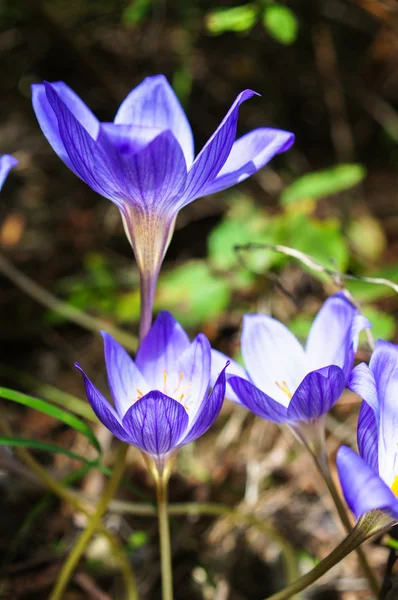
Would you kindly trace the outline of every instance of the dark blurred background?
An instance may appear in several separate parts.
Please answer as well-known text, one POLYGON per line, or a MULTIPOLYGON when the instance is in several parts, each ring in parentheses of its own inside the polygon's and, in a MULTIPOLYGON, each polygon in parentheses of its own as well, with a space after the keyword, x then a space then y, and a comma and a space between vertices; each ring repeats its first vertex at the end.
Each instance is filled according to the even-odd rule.
MULTIPOLYGON (((2 190, 0 208, 0 306, 1 380, 10 387, 63 403, 58 390, 83 398, 83 389, 72 363, 78 360, 104 384, 101 338, 53 308, 56 299, 136 335, 139 314, 138 273, 115 206, 92 191, 60 162, 40 131, 31 106, 30 85, 36 82, 62 80, 75 90, 102 121, 112 120, 121 101, 146 75, 165 73, 189 115, 198 152, 242 89, 251 88, 260 93, 241 107, 238 127, 239 136, 260 125, 292 130, 297 136, 295 146, 238 187, 197 201, 181 211, 159 284, 156 309, 170 309, 192 333, 205 330, 213 345, 231 354, 236 352, 241 315, 246 311, 267 310, 286 321, 302 339, 323 299, 337 288, 327 276, 314 273, 282 255, 260 249, 237 255, 233 245, 253 242, 290 245, 315 257, 323 265, 349 274, 398 279, 398 202, 397 198, 398 126, 398 4, 393 0, 254 1, 250 3, 184 0, 96 0, 2 0, 0 7, 0 153, 13 153, 19 161, 2 190)), ((182 476, 175 477, 174 499, 213 499, 232 504, 270 502, 268 511, 308 563, 310 555, 330 549, 341 532, 325 511, 330 506, 308 474, 307 460, 287 435, 227 405, 217 428, 193 452, 182 453, 182 476), (310 505, 312 521, 302 524, 310 505), (259 475, 250 474, 260 460, 259 475)), ((273 544, 213 522, 183 522, 176 526, 176 584, 181 598, 262 598, 268 591, 264 585, 264 569, 271 569, 270 586, 282 584, 279 575, 273 584, 273 544), (232 577, 236 563, 242 567, 242 578, 232 577)), ((67 549, 74 535, 70 511, 53 505, 52 520, 33 522, 35 556, 43 556, 28 579, 24 568, 34 559, 23 535, 10 558, 5 551, 40 493, 20 477, 4 478, 2 504, 9 517, 0 516, 0 549, 7 558, 2 576, 6 592, 0 598, 43 598, 54 577, 52 561, 67 549)), ((348 287, 373 322, 375 336, 396 341, 397 300, 391 288, 359 282, 351 282, 348 287)), ((142 545, 130 537, 143 526, 131 520, 115 526, 124 540, 130 540, 145 598, 158 598, 159 587, 154 523, 146 522, 142 545)), ((41 440, 55 440, 72 448, 77 444, 75 435, 46 416, 4 402, 1 408, 16 434, 41 440)), ((329 428, 332 452, 341 440, 353 442, 358 399, 347 393, 329 428)), ((342 598, 363 598, 353 559, 342 575, 355 577, 342 598)), ((71 467, 67 459, 43 457, 59 473, 71 467)), ((132 475, 144 488, 149 485, 138 458, 132 475)), ((370 557, 381 570, 386 552, 375 545, 370 557)), ((69 598, 96 597, 77 582, 69 598)), ((110 575, 103 585, 118 599, 118 585, 110 575)), ((359 357, 366 359, 369 351, 363 345, 359 357)))

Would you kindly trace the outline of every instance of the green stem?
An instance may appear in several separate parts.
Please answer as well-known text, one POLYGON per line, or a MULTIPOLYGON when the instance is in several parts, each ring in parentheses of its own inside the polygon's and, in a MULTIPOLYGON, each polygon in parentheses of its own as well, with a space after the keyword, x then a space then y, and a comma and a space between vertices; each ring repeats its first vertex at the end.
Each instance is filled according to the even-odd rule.
POLYGON ((123 443, 119 446, 117 456, 113 472, 104 491, 103 495, 94 512, 89 518, 88 524, 86 528, 80 536, 63 566, 49 600, 61 600, 75 569, 91 538, 97 529, 106 510, 109 503, 115 494, 119 485, 120 480, 123 474, 125 463, 125 459, 129 446, 123 443))
POLYGON ((355 526, 343 541, 324 559, 316 565, 314 569, 300 578, 292 584, 279 592, 271 596, 266 600, 287 600, 297 593, 299 593, 313 583, 366 540, 376 534, 382 533, 392 526, 394 522, 390 517, 379 511, 371 511, 360 518, 355 526))
MULTIPOLYGON (((331 475, 326 454, 325 452, 322 452, 319 458, 317 456, 313 455, 314 460, 317 467, 326 484, 342 523, 348 534, 352 531, 352 526, 344 504, 341 498, 331 475)), ((356 551, 361 567, 368 581, 370 587, 376 598, 380 592, 380 587, 376 578, 368 562, 365 554, 362 548, 359 545, 356 551)))
POLYGON ((161 563, 162 595, 162 600, 173 600, 173 580, 171 556, 170 531, 168 513, 168 502, 167 498, 168 486, 168 476, 164 474, 160 474, 155 478, 157 497, 157 506, 159 530, 160 553, 161 563))

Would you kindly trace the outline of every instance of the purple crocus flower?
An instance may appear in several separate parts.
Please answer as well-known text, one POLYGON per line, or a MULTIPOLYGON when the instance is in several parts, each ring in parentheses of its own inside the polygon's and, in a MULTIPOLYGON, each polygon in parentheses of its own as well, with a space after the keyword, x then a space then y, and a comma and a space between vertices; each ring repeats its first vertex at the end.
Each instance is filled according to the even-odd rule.
POLYGON ((82 372, 87 396, 93 410, 101 422, 119 439, 135 446, 154 459, 158 469, 162 470, 168 457, 176 452, 178 448, 196 439, 206 432, 219 414, 225 394, 225 362, 210 394, 211 350, 209 342, 204 334, 199 334, 191 344, 185 332, 169 312, 161 312, 140 346, 134 362, 121 345, 104 331, 105 357, 109 386, 114 402, 113 408, 76 363, 77 368, 82 372))
POLYGON ((398 346, 384 341, 379 340, 372 355, 369 366, 363 363, 357 366, 353 371, 348 384, 350 388, 363 398, 358 421, 357 436, 359 455, 351 449, 345 446, 340 447, 337 456, 337 465, 341 484, 346 501, 357 518, 373 510, 378 509, 398 520, 398 395, 398 346))
MULTIPOLYGON (((241 347, 246 370, 232 361, 229 371, 227 387, 227 397, 240 403, 257 415, 270 421, 287 424, 298 433, 301 423, 312 423, 327 413, 339 398, 344 389, 351 370, 358 341, 359 332, 370 324, 341 292, 326 301, 313 322, 305 348, 304 349, 295 336, 280 322, 266 315, 248 315, 244 316, 241 347)), ((227 358, 220 353, 213 351, 213 362, 214 368, 227 358)))
POLYGON ((193 138, 190 126, 182 108, 172 89, 163 75, 147 78, 129 93, 121 105, 112 123, 100 123, 78 96, 64 82, 37 84, 32 87, 34 109, 41 128, 54 150, 67 166, 94 190, 115 203, 120 210, 127 235, 133 248, 140 272, 142 307, 148 306, 142 321, 142 332, 147 333, 158 272, 172 235, 177 214, 180 209, 199 197, 220 191, 242 181, 264 166, 275 154, 285 151, 293 144, 294 136, 289 132, 267 128, 259 128, 236 140, 238 110, 241 103, 255 94, 252 90, 245 90, 238 96, 219 126, 198 155, 194 158, 193 138))
POLYGON ((18 164, 18 162, 13 156, 9 155, 4 155, 0 156, 0 190, 1 190, 10 170, 10 169, 18 164))

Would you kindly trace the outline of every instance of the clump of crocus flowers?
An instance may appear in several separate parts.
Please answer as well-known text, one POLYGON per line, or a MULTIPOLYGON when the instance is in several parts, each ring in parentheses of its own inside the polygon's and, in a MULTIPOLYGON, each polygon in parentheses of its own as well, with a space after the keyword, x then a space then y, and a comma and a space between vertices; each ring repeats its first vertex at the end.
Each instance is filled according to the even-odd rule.
MULTIPOLYGON (((192 341, 171 314, 162 311, 152 325, 152 310, 158 274, 172 236, 178 211, 196 199, 229 188, 262 168, 273 156, 289 149, 294 141, 293 133, 271 128, 258 128, 236 140, 239 106, 256 94, 250 90, 242 91, 202 150, 195 156, 192 132, 182 107, 164 76, 148 77, 129 94, 120 107, 113 122, 100 123, 81 99, 63 82, 33 85, 33 106, 42 131, 61 160, 91 188, 117 205, 140 272, 141 305, 140 342, 134 361, 115 339, 103 332, 106 368, 112 403, 105 398, 80 365, 87 397, 96 416, 125 446, 105 494, 115 489, 122 475, 124 458, 130 444, 141 451, 156 482, 159 520, 163 600, 172 600, 173 590, 167 507, 167 482, 178 450, 206 433, 219 415, 224 398, 240 404, 257 416, 289 428, 309 450, 332 495, 346 528, 351 526, 329 470, 325 447, 325 418, 347 386, 363 398, 358 424, 358 453, 344 445, 337 453, 337 467, 344 496, 358 523, 338 548, 311 572, 271 598, 281 600, 301 591, 367 538, 398 522, 398 450, 396 436, 398 417, 398 347, 379 340, 368 366, 361 364, 352 370, 360 332, 371 326, 348 294, 342 291, 326 300, 314 321, 304 348, 284 324, 265 314, 244 315, 241 345, 244 366, 211 348, 207 337, 201 333, 192 341)), ((63 568, 50 600, 59 600, 90 536, 84 533, 63 568)), ((0 158, 0 188, 16 160, 6 154, 0 158)), ((100 502, 93 518, 100 520, 108 504, 100 502)), ((363 554, 360 561, 374 589, 373 578, 363 554)))

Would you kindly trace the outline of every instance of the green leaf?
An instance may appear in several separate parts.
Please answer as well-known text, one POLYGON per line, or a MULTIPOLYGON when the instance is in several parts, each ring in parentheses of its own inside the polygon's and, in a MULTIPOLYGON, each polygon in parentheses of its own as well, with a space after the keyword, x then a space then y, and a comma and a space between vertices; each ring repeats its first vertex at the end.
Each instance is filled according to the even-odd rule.
POLYGON ((338 193, 354 186, 361 182, 365 178, 366 174, 365 167, 359 164, 343 164, 321 171, 304 175, 298 179, 284 190, 280 198, 281 204, 285 206, 306 199, 312 199, 316 200, 329 195, 338 193))
POLYGON ((132 549, 138 549, 148 543, 148 541, 149 537, 147 531, 138 530, 130 534, 127 541, 128 546, 132 549))
POLYGON ((272 37, 282 44, 289 45, 295 42, 298 34, 298 23, 294 12, 289 8, 283 5, 274 3, 265 7, 263 15, 263 23, 264 27, 272 37))
POLYGON ((70 451, 62 447, 52 444, 35 440, 16 437, 0 436, 0 446, 7 446, 16 447, 31 448, 65 455, 74 460, 78 460, 92 467, 96 467, 98 460, 90 460, 72 451, 70 451))
POLYGON ((209 13, 206 17, 206 26, 208 31, 216 36, 226 32, 245 32, 252 28, 256 22, 258 17, 258 10, 255 4, 247 4, 245 5, 223 9, 217 9, 209 13))
POLYGON ((197 325, 221 315, 228 305, 231 295, 230 287, 224 279, 213 275, 207 263, 203 261, 190 261, 171 271, 162 275, 159 281, 157 296, 155 306, 156 310, 163 309, 170 310, 183 325, 197 325))
POLYGON ((368 306, 363 308, 363 313, 369 320, 373 326, 371 331, 374 338, 377 339, 382 339, 389 340, 393 339, 396 329, 396 325, 394 317, 372 306, 368 306))
POLYGON ((130 4, 124 9, 122 16, 122 22, 126 25, 136 25, 140 23, 150 11, 152 0, 132 0, 130 4))
POLYGON ((368 214, 356 215, 349 225, 347 233, 353 248, 358 255, 366 260, 374 262, 378 260, 382 255, 386 247, 387 243, 385 232, 379 220, 368 214))
POLYGON ((101 454, 101 447, 95 435, 88 425, 75 416, 55 406, 48 402, 22 393, 5 387, 0 387, 0 397, 23 405, 48 415, 64 423, 79 432, 87 438, 95 449, 101 454))

